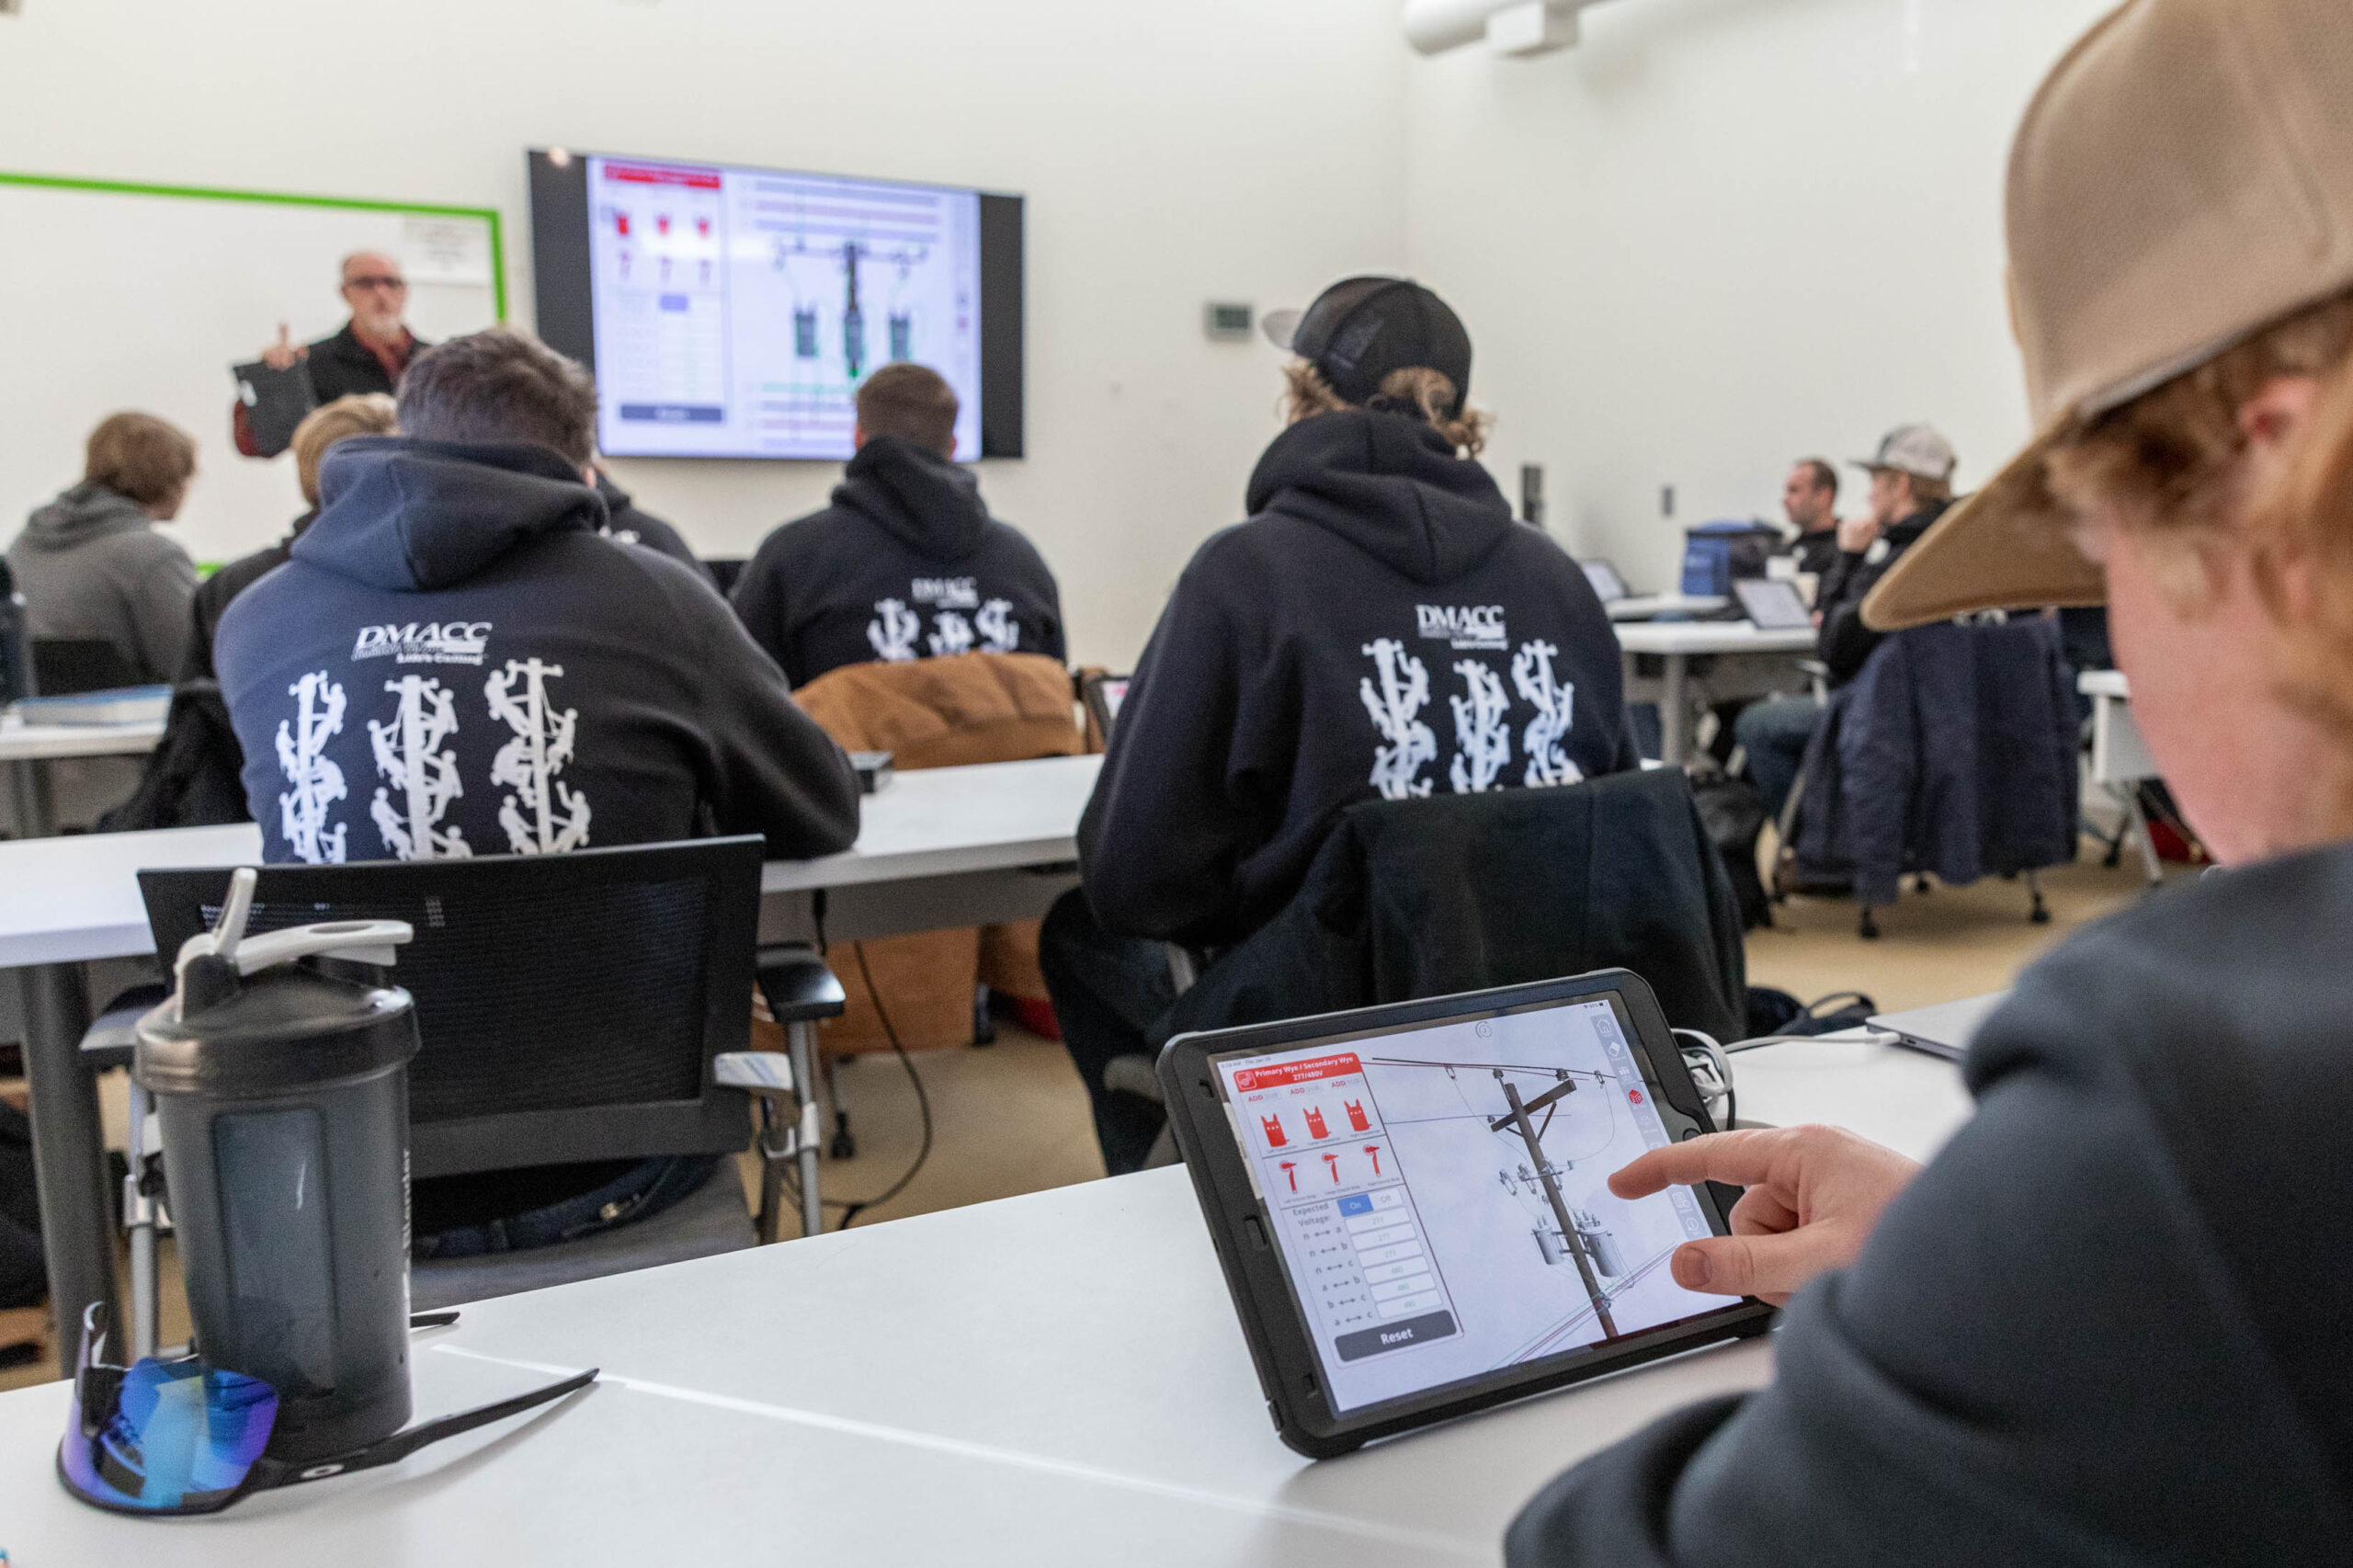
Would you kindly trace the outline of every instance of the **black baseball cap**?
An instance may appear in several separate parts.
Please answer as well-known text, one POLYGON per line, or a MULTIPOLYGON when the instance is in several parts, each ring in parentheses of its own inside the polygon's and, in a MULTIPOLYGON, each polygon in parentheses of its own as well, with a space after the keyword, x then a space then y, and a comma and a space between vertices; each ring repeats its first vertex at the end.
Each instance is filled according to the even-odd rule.
POLYGON ((1405 368, 1427 368, 1448 376, 1457 392, 1449 417, 1460 415, 1468 393, 1472 348, 1465 328, 1451 309, 1431 290, 1409 279, 1362 275, 1328 287, 1303 312, 1280 309, 1266 314, 1262 328, 1271 341, 1311 363, 1340 396, 1355 405, 1370 402, 1388 375, 1405 368))

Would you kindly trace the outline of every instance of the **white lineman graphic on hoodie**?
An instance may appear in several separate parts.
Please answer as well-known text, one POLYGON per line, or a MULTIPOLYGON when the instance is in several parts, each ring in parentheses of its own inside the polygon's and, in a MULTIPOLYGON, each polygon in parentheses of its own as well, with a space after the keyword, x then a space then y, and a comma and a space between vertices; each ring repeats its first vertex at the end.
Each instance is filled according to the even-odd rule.
POLYGON ((887 662, 910 662, 917 657, 916 639, 921 633, 921 619, 903 600, 886 597, 875 604, 876 619, 870 623, 866 633, 879 659, 887 662))
POLYGON ((1383 638, 1363 647, 1363 653, 1375 661, 1381 681, 1377 689, 1372 676, 1360 679, 1359 694, 1370 719, 1387 744, 1378 748, 1370 780, 1385 799, 1399 800, 1429 796, 1433 784, 1418 777, 1422 767, 1437 758, 1436 734, 1417 716, 1430 697, 1427 667, 1398 641, 1383 638))
POLYGON ((930 653, 935 656, 951 656, 970 652, 974 641, 972 624, 961 615, 951 611, 943 611, 935 615, 936 632, 927 639, 930 653))
POLYGON ((986 602, 975 615, 975 624, 983 638, 981 652, 994 653, 1009 653, 1018 651, 1020 629, 1012 613, 1013 607, 1010 601, 993 597, 986 602))
POLYGON ((296 711, 290 720, 282 720, 276 734, 276 752, 290 788, 280 796, 282 835, 295 857, 308 863, 342 863, 346 858, 347 823, 326 829, 327 807, 347 796, 347 783, 339 766, 323 755, 327 741, 341 731, 346 709, 345 690, 324 672, 306 673, 288 690, 296 699, 296 711))
POLYGON ((546 691, 547 680, 563 676, 563 668, 533 658, 527 661, 508 660, 503 669, 488 676, 484 689, 492 717, 506 723, 516 733, 494 756, 491 782, 515 790, 503 802, 498 816, 515 853, 565 852, 586 844, 591 815, 588 801, 555 777, 572 757, 578 710, 551 710, 546 691), (512 692, 518 676, 524 685, 519 698, 512 692))
POLYGON ((1493 788, 1510 758, 1511 743, 1507 716, 1511 702, 1501 679, 1488 665, 1474 659, 1458 662, 1453 668, 1466 685, 1468 696, 1449 699, 1455 721, 1458 751, 1450 765, 1450 780, 1456 794, 1482 792, 1493 788))
POLYGON ((459 727, 452 694, 433 678, 410 674, 383 687, 398 699, 395 715, 389 722, 368 722, 376 771, 391 783, 378 787, 369 811, 386 846, 399 860, 469 858, 473 853, 456 824, 444 829, 438 825, 451 801, 463 794, 454 753, 438 748, 459 727))
POLYGON ((1551 662, 1558 648, 1540 641, 1524 644, 1512 662, 1512 678, 1518 694, 1536 707, 1538 716, 1527 726, 1523 744, 1529 762, 1523 782, 1530 788, 1572 784, 1583 780, 1582 771, 1567 755, 1562 744, 1574 726, 1574 683, 1554 684, 1551 662))

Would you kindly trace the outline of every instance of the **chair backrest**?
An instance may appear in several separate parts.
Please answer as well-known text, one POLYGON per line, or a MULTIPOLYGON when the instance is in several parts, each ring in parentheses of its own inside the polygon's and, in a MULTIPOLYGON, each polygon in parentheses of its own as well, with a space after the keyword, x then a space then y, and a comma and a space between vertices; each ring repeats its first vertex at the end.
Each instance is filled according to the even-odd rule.
POLYGON ((103 639, 32 638, 30 658, 35 693, 43 696, 65 696, 92 691, 118 689, 147 684, 147 677, 135 668, 113 643, 103 639))
POLYGON ((1572 786, 1370 802, 1348 808, 1323 846, 1300 892, 1269 924, 1214 963, 1153 1030, 1154 1044, 1184 1030, 1267 1021, 1626 967, 1652 985, 1670 1023, 1731 1040, 1745 1031, 1746 984, 1741 915, 1724 866, 1699 818, 1687 774, 1673 768, 1620 774, 1572 786))
MULTIPOLYGON (((741 1151, 748 1136, 745 1096, 713 1083, 712 1058, 745 1047, 748 1037, 763 843, 756 835, 563 854, 262 869, 249 927, 256 932, 326 920, 393 917, 412 924, 415 939, 401 951, 394 976, 415 998, 423 1049, 410 1069, 413 1173, 420 1177, 594 1160, 741 1151)), ((168 966, 184 940, 213 924, 232 871, 222 869, 143 870, 139 876, 160 959, 168 966)))

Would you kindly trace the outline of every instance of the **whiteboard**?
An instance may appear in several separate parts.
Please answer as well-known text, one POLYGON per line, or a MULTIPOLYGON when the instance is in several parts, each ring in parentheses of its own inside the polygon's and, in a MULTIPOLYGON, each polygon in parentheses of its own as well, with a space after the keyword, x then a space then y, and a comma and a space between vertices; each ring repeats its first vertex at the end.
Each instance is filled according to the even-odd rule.
POLYGON ((255 360, 285 320, 299 343, 328 335, 348 318, 337 291, 342 256, 367 248, 398 256, 411 282, 409 324, 434 342, 502 321, 505 288, 498 213, 485 209, 414 207, 258 193, 76 182, 0 174, 0 544, 16 537, 28 510, 79 480, 86 435, 107 414, 133 408, 159 415, 188 431, 199 443, 199 473, 178 521, 165 529, 200 562, 224 562, 278 539, 302 507, 290 455, 265 461, 237 455, 230 437, 233 363, 255 360))

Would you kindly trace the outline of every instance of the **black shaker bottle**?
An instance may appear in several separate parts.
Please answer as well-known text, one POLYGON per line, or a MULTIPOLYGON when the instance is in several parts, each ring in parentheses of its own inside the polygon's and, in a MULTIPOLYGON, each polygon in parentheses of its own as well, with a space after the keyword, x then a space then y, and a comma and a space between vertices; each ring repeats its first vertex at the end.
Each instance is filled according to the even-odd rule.
POLYGON ((296 1463, 342 1452, 394 1433, 409 1419, 407 1063, 419 1048, 412 998, 389 980, 394 948, 414 935, 402 921, 345 921, 245 937, 256 873, 237 870, 218 927, 188 942, 177 957, 176 994, 139 1021, 133 1075, 153 1096, 161 1126, 165 1176, 199 1354, 207 1365, 267 1381, 280 1397, 268 1454, 296 1463))

